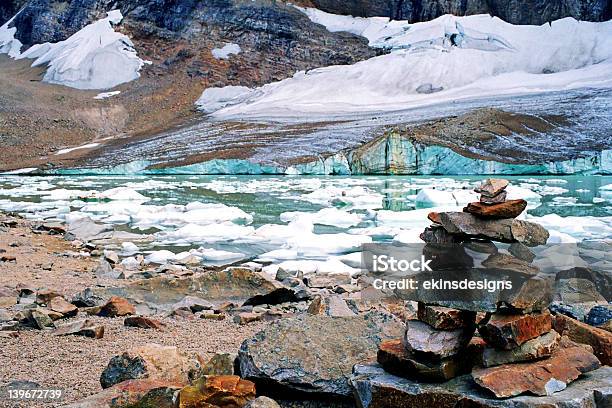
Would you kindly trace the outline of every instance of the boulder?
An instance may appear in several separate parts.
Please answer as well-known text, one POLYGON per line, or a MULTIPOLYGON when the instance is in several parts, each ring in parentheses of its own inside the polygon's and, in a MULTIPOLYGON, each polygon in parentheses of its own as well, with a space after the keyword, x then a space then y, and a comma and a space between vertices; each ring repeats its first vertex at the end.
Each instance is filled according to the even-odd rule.
POLYGON ((263 320, 264 313, 248 312, 241 312, 234 316, 234 322, 243 325, 254 322, 263 320))
POLYGON ((154 329, 158 330, 163 331, 165 325, 158 320, 145 317, 141 316, 132 316, 124 318, 124 326, 129 327, 133 327, 147 329, 154 329))
POLYGON ((529 247, 533 247, 546 244, 550 235, 547 229, 536 223, 516 219, 512 221, 511 230, 512 236, 516 241, 529 247))
POLYGON ((435 224, 441 224, 440 215, 438 212, 430 212, 428 215, 428 219, 435 224))
POLYGON ((585 374, 564 390, 549 396, 538 397, 534 396, 520 396, 499 400, 475 384, 471 375, 464 375, 443 383, 430 384, 411 380, 389 374, 380 365, 357 365, 350 380, 358 407, 363 408, 395 408, 418 407, 456 408, 461 407, 500 408, 607 408, 611 397, 612 375, 612 367, 603 367, 585 374))
POLYGON ((552 330, 552 315, 547 311, 541 313, 505 315, 497 313, 492 315, 489 321, 479 327, 479 331, 483 339, 490 345, 499 349, 509 350, 519 346, 527 341, 547 333, 552 330))
POLYGON ((48 305, 53 298, 57 297, 61 297, 61 294, 55 291, 47 289, 43 289, 36 292, 36 303, 43 305, 48 305))
POLYGON ((103 388, 108 388, 114 385, 127 380, 144 378, 164 380, 170 381, 177 384, 187 384, 190 372, 194 371, 197 365, 176 347, 153 344, 146 344, 119 355, 115 356, 111 359, 101 375, 100 382, 103 388))
POLYGON ((478 202, 469 203, 464 209, 465 212, 484 218, 499 219, 509 219, 518 217, 527 207, 527 201, 520 199, 516 200, 511 200, 495 204, 486 204, 478 202))
POLYGON ((55 326, 51 317, 46 313, 45 313, 44 309, 39 308, 31 310, 28 314, 29 320, 32 325, 33 326, 38 329, 54 328, 55 326))
POLYGON ((474 332, 475 326, 451 330, 437 330, 425 323, 418 321, 409 321, 403 339, 403 343, 407 350, 416 354, 423 354, 429 356, 441 358, 450 357, 461 351, 469 342, 474 332))
POLYGON ((106 224, 101 224, 95 223, 90 217, 84 217, 68 224, 68 235, 73 238, 83 242, 87 242, 100 239, 107 239, 112 237, 113 231, 113 226, 106 224))
POLYGON ((350 396, 352 392, 347 382, 355 364, 375 360, 380 340, 400 338, 405 326, 392 316, 376 312, 370 312, 364 315, 340 318, 318 315, 305 315, 295 318, 278 320, 256 335, 243 343, 239 352, 238 360, 242 377, 278 393, 301 394, 313 397, 330 397, 342 399, 350 396))
POLYGON ((198 359, 200 362, 200 368, 198 371, 198 376, 211 375, 234 375, 234 367, 237 354, 229 353, 216 353, 210 360, 206 361, 202 360, 198 355, 198 359))
POLYGON ((471 365, 465 355, 460 358, 448 358, 436 360, 435 359, 419 358, 405 349, 401 339, 382 341, 377 354, 377 360, 387 372, 401 377, 430 382, 445 381, 455 377, 460 374, 468 373, 471 369, 471 365))
POLYGON ((585 322, 590 325, 597 326, 602 326, 606 324, 612 320, 612 306, 608 305, 598 305, 591 308, 585 319, 585 322))
POLYGON ((77 294, 72 298, 71 303, 78 307, 91 307, 102 306, 104 303, 104 299, 96 294, 94 292, 91 288, 86 288, 81 292, 77 294))
POLYGON ((206 310, 213 310, 215 305, 203 299, 193 296, 185 296, 182 300, 176 303, 171 306, 171 310, 174 312, 178 310, 185 310, 194 313, 206 310))
POLYGON ((473 327, 475 322, 476 314, 475 312, 459 310, 440 306, 432 306, 419 303, 418 306, 417 316, 419 320, 438 330, 454 330, 467 327, 473 327))
POLYGON ((137 313, 134 306, 124 298, 113 296, 109 300, 105 305, 103 305, 98 313, 99 316, 106 317, 118 317, 122 316, 133 315, 137 313))
POLYGON ((200 378, 191 386, 184 387, 179 393, 176 404, 177 408, 204 408, 208 407, 231 408, 243 408, 250 401, 254 400, 256 396, 255 384, 252 382, 233 375, 226 375, 222 376, 205 376, 200 378))
POLYGON ((494 197, 499 194, 506 189, 509 184, 509 181, 504 179, 488 179, 474 190, 474 191, 484 196, 489 197, 494 197))
POLYGON ((93 322, 89 320, 81 320, 64 325, 57 328, 53 333, 58 336, 73 335, 89 337, 95 339, 99 339, 103 338, 105 329, 103 325, 97 325, 93 322))
POLYGON ((530 340, 524 343, 518 347, 510 350, 499 350, 491 347, 487 347, 482 351, 481 358, 481 363, 483 367, 490 367, 510 363, 530 361, 550 356, 557 347, 561 337, 556 331, 552 331, 530 340))
POLYGON ((281 408, 279 404, 277 402, 270 398, 263 396, 261 396, 247 403, 244 407, 245 408, 281 408))
POLYGON ((61 408, 102 408, 137 407, 174 408, 172 401, 173 394, 182 387, 182 385, 168 381, 156 379, 138 379, 125 381, 76 402, 65 405, 61 408))
POLYGON ((75 317, 78 313, 78 308, 64 299, 63 297, 59 296, 52 298, 48 305, 48 308, 53 311, 60 313, 65 317, 75 317))
POLYGON ((528 393, 540 396, 551 395, 556 392, 563 390, 582 374, 599 368, 601 365, 598 359, 584 347, 568 344, 567 346, 558 348, 551 357, 543 360, 527 363, 507 364, 490 368, 476 369, 471 373, 477 384, 490 391, 498 398, 505 398, 528 393))
POLYGON ((612 365, 612 333, 603 329, 593 327, 564 315, 558 314, 554 320, 554 327, 557 332, 564 336, 568 336, 573 341, 579 343, 586 344, 592 347, 594 353, 603 365, 612 365))
POLYGON ((334 317, 344 317, 355 316, 355 314, 348 306, 345 300, 340 295, 335 295, 324 297, 320 295, 316 295, 309 306, 307 311, 309 314, 316 315, 322 314, 334 317))

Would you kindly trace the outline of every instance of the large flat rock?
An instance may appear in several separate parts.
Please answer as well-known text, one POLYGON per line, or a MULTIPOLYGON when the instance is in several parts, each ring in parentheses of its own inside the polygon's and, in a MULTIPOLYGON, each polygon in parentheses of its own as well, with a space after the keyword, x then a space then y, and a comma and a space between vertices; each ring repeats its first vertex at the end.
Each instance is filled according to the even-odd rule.
POLYGON ((251 339, 245 341, 240 349, 238 359, 242 377, 255 382, 259 392, 280 397, 284 399, 309 398, 322 398, 347 399, 353 394, 347 381, 355 364, 375 361, 379 345, 382 340, 402 337, 404 324, 390 316, 377 312, 371 312, 361 316, 336 318, 322 315, 307 315, 292 319, 283 319, 274 323, 251 339))
POLYGON ((608 408, 612 400, 612 367, 603 367, 586 374, 562 391, 546 397, 521 396, 500 400, 493 398, 474 383, 470 375, 465 375, 440 384, 421 383, 392 375, 386 372, 378 365, 360 365, 355 367, 354 375, 349 379, 359 408, 395 408, 418 407, 452 408, 463 407, 492 408, 608 408))

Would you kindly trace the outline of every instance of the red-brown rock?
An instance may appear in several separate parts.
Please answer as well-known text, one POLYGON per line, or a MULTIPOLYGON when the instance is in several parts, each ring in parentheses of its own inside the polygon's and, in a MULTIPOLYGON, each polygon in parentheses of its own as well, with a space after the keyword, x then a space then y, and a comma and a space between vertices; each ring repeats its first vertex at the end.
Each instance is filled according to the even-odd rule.
POLYGON ((172 395, 176 390, 180 389, 182 385, 169 381, 149 378, 124 381, 103 391, 63 407, 65 408, 108 408, 132 406, 143 406, 161 408, 173 408, 172 395), (163 393, 167 395, 166 401, 162 402, 160 397, 163 393))
POLYGON ((120 297, 115 296, 110 298, 108 302, 103 306, 98 313, 99 316, 108 317, 114 317, 132 315, 136 314, 135 307, 131 304, 125 299, 120 297))
POLYGON ((494 314, 488 322, 479 328, 479 332, 488 344, 496 348, 509 350, 521 345, 527 341, 549 332, 552 328, 552 318, 549 312, 547 311, 540 313, 535 313, 522 315, 518 314, 514 315, 494 314))
POLYGON ((146 329, 150 329, 163 330, 164 328, 164 324, 157 320, 141 316, 131 316, 124 319, 124 326, 129 327, 133 327, 146 329))
POLYGON ((51 299, 48 305, 49 309, 55 312, 61 313, 65 317, 72 317, 78 315, 78 309, 74 304, 70 303, 60 296, 56 296, 51 299))
POLYGON ((439 213, 435 212, 430 212, 428 215, 428 219, 434 223, 437 224, 441 224, 440 217, 439 213))
POLYGON ((184 387, 179 393, 177 404, 178 408, 195 408, 210 407, 241 408, 256 397, 255 384, 252 382, 233 375, 224 375, 222 376, 206 376, 202 377, 192 386, 184 387))
POLYGON ((592 347, 595 354, 602 364, 608 365, 612 365, 612 334, 608 331, 588 325, 564 315, 558 314, 555 319, 554 324, 555 330, 561 334, 568 337, 573 341, 578 343, 587 344, 592 347))
POLYGON ((521 198, 517 200, 510 200, 496 204, 486 204, 479 202, 473 202, 468 204, 464 209, 464 211, 475 215, 482 218, 503 219, 516 218, 524 211, 527 206, 527 202, 521 198))
POLYGON ((461 328, 474 326, 476 316, 475 312, 464 311, 440 306, 425 305, 424 303, 419 303, 418 307, 417 316, 419 320, 428 324, 432 327, 439 330, 453 330, 461 328))
POLYGON ((566 388, 568 384, 576 379, 582 374, 600 368, 600 361, 585 348, 577 345, 567 345, 567 347, 558 349, 550 358, 534 362, 502 365, 497 367, 482 369, 476 369, 471 373, 476 383, 492 392, 497 398, 506 398, 526 393, 530 393, 540 396, 550 395, 566 388))

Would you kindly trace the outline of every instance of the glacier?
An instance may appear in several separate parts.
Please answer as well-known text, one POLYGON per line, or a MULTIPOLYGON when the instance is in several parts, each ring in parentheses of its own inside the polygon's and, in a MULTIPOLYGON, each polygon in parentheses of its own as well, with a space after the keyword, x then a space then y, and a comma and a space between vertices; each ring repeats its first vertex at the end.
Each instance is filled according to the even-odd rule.
POLYGON ((376 18, 356 18, 330 15, 316 10, 306 10, 313 21, 324 25, 333 31, 347 31, 364 36, 374 46, 391 52, 349 66, 334 66, 298 72, 291 78, 265 85, 249 92, 247 97, 237 98, 209 114, 218 119, 268 119, 290 121, 313 121, 334 118, 346 118, 375 113, 400 111, 447 102, 495 96, 519 95, 593 87, 612 88, 612 22, 592 23, 566 18, 540 26, 516 26, 487 15, 460 17, 446 15, 428 22, 412 24, 376 18))
POLYGON ((14 38, 16 28, 9 28, 12 20, 0 27, 0 53, 6 53, 11 57, 17 59, 34 59, 33 66, 47 65, 47 69, 42 81, 85 90, 104 90, 113 88, 121 84, 135 80, 139 78, 144 61, 139 58, 132 42, 126 35, 116 32, 113 26, 120 23, 124 17, 118 9, 107 12, 107 17, 86 26, 67 39, 57 43, 46 43, 34 45, 25 51, 21 52, 22 44, 14 38))

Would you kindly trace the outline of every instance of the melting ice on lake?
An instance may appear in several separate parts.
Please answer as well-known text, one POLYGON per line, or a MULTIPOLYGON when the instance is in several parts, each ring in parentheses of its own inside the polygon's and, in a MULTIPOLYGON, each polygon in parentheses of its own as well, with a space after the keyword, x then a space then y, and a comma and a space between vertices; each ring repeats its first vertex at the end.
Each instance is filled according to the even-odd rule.
MULTIPOLYGON (((189 258, 199 259, 203 264, 226 264, 249 260, 274 263, 264 271, 273 275, 280 265, 285 271, 296 270, 326 273, 332 270, 354 276, 359 266, 361 244, 372 242, 419 242, 419 234, 429 223, 426 216, 430 210, 461 210, 464 205, 476 197, 470 192, 481 180, 476 177, 351 177, 213 176, 95 176, 34 177, 4 174, 0 179, 0 210, 17 212, 33 220, 60 220, 72 224, 87 218, 115 229, 114 235, 105 241, 106 248, 118 250, 123 257, 132 257, 136 254, 144 254, 146 262, 159 263, 189 258)), ((511 178, 510 196, 528 199, 528 210, 520 217, 539 222, 551 231, 551 243, 612 239, 612 176, 569 176, 564 177, 511 178)), ((135 260, 125 258, 128 265, 135 260)))

